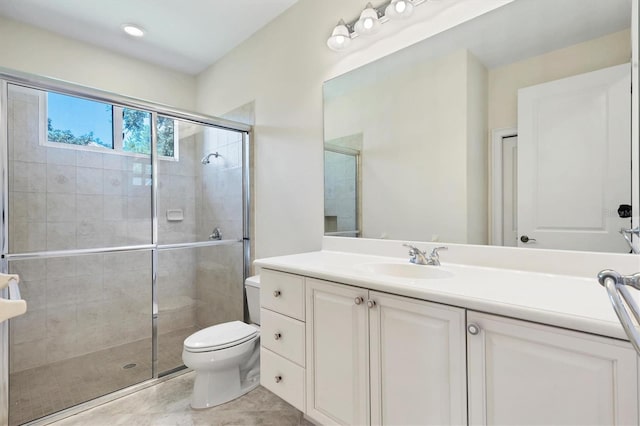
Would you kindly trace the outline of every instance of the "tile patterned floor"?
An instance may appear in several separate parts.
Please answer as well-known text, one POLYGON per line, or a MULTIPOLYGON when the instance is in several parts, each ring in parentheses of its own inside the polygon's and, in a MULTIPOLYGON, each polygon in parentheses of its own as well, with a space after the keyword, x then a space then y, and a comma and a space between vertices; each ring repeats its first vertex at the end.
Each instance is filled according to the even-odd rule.
POLYGON ((173 425, 180 426, 203 425, 213 426, 236 425, 312 426, 313 425, 304 419, 302 413, 261 386, 237 399, 225 404, 205 410, 194 410, 190 408, 189 403, 195 373, 191 372, 146 389, 54 423, 53 426, 102 426, 131 425, 141 426, 154 425, 173 425))
MULTIPOLYGON (((147 339, 140 341, 27 370, 10 374, 10 414, 9 425, 14 426, 36 419, 151 378, 151 340, 147 339), (135 368, 123 369, 126 364, 136 364, 135 368)), ((158 349, 159 371, 166 371, 182 365, 181 356, 183 342, 185 338, 194 332, 196 328, 188 328, 160 336, 158 349)))

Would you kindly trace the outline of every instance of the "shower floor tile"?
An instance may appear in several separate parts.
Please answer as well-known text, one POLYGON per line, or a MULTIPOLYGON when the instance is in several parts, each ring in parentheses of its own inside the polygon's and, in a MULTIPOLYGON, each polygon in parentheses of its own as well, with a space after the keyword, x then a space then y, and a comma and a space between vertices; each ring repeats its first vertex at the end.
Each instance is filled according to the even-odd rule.
MULTIPOLYGON (((152 374, 152 347, 151 338, 143 340, 30 369, 10 374, 9 411, 9 425, 18 425, 42 417, 151 378, 152 374), (131 364, 136 364, 131 368, 122 368, 131 364)), ((184 339, 198 329, 194 327, 160 335, 158 339, 158 368, 160 372, 171 370, 182 365, 181 354, 184 339)))

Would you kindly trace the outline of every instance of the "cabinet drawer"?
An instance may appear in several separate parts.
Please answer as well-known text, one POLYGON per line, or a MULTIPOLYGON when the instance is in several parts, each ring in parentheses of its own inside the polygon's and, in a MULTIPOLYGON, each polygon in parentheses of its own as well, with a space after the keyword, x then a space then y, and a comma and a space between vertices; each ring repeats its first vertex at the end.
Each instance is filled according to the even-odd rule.
POLYGON ((304 321, 304 284, 303 277, 295 275, 267 270, 262 270, 260 275, 261 277, 261 306, 282 314, 304 321))
POLYGON ((261 341, 263 346, 272 351, 294 362, 303 367, 305 362, 305 323, 263 308, 261 311, 261 341))
POLYGON ((261 350, 261 385, 289 403, 299 410, 304 412, 304 369, 290 361, 262 347, 261 350))

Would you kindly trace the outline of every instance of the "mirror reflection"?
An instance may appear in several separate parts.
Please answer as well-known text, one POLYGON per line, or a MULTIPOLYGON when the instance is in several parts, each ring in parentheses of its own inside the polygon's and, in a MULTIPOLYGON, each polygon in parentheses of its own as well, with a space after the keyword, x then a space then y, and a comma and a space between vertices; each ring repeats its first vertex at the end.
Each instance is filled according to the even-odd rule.
POLYGON ((629 247, 619 230, 631 227, 631 183, 630 38, 631 0, 517 0, 512 3, 330 81, 324 83, 325 181, 325 234, 343 236, 629 253, 629 247))

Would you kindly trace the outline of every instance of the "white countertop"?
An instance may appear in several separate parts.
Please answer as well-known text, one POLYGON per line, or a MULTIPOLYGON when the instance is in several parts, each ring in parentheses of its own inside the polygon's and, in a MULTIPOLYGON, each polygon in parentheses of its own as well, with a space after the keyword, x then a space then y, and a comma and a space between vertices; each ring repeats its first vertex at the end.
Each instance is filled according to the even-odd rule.
POLYGON ((450 305, 601 335, 628 340, 612 308, 605 289, 593 278, 588 278, 476 266, 472 266, 443 262, 441 266, 415 266, 422 268, 437 268, 453 273, 451 278, 410 279, 372 273, 365 270, 362 265, 370 263, 394 263, 407 264, 409 260, 390 257, 358 254, 334 251, 313 252, 255 260, 255 266, 297 274, 450 305))

